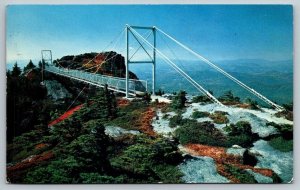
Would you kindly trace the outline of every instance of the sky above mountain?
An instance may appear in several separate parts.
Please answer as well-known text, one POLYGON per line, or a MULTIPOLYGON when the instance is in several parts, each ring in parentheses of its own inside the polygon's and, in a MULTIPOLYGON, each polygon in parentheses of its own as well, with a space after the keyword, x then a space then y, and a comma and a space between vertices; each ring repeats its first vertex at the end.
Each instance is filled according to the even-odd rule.
MULTIPOLYGON (((52 49, 54 58, 59 58, 65 55, 71 55, 89 52, 100 52, 124 29, 125 24, 148 26, 157 26, 189 47, 210 60, 247 59, 263 59, 275 61, 280 60, 293 60, 293 10, 291 6, 285 5, 240 5, 236 6, 222 5, 122 5, 115 6, 111 5, 61 5, 57 6, 45 5, 9 5, 7 9, 7 26, 6 30, 7 62, 30 59, 37 59, 41 57, 40 53, 41 49, 52 49)), ((111 50, 123 52, 124 48, 125 36, 121 36, 119 40, 124 43, 111 50)), ((158 45, 163 51, 165 47, 158 37, 158 45)), ((184 59, 190 59, 187 55, 184 59)))

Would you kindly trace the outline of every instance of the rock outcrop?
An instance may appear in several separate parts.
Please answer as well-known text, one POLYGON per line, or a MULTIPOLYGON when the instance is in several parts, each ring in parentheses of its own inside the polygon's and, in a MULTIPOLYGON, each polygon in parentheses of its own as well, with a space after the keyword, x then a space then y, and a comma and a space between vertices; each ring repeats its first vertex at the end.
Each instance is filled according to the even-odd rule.
MULTIPOLYGON (((108 51, 110 52, 96 53, 97 52, 88 53, 77 55, 71 55, 65 56, 60 59, 53 61, 53 63, 55 66, 67 68, 72 69, 84 70, 88 72, 96 73, 104 75, 109 76, 124 78, 125 78, 126 74, 125 58, 120 54, 117 53, 113 51, 108 51)), ((136 90, 143 91, 145 91, 145 87, 139 82, 138 82, 134 85, 136 85, 136 90)), ((138 78, 134 73, 129 71, 129 78, 132 79, 138 79, 138 78)))
POLYGON ((44 82, 45 86, 47 89, 47 96, 52 99, 56 101, 59 100, 64 100, 66 98, 71 98, 72 96, 68 91, 62 84, 55 80, 45 80, 44 82))

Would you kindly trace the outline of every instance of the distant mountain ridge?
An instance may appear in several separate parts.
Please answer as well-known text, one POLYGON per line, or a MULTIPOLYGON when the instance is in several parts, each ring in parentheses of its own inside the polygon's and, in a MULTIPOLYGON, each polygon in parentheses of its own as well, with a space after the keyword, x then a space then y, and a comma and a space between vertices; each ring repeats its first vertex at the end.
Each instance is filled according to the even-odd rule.
MULTIPOLYGON (((252 88, 256 90, 273 101, 280 103, 285 103, 292 102, 293 98, 293 60, 275 61, 271 61, 256 59, 239 59, 237 60, 229 60, 213 62, 218 66, 230 74, 243 82, 252 88)), ((217 97, 230 89, 235 94, 243 99, 249 98, 256 99, 254 96, 238 85, 214 69, 203 62, 199 61, 175 61, 175 63, 201 85, 208 90, 212 90, 217 97)), ((186 90, 189 94, 199 94, 199 92, 173 69, 165 63, 158 60, 157 69, 157 88, 161 88, 166 92, 174 92, 182 89, 186 90)), ((137 74, 140 79, 148 79, 151 86, 151 66, 143 65, 131 66, 132 71, 137 74)))

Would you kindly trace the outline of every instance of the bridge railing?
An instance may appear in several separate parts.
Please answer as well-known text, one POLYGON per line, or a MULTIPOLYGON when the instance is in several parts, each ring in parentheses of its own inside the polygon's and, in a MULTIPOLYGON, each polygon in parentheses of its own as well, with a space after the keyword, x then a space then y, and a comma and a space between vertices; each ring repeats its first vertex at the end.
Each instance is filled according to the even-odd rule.
MULTIPOLYGON (((126 89, 126 82, 125 78, 107 76, 83 71, 71 69, 66 69, 48 65, 49 66, 45 66, 45 70, 49 72, 55 73, 63 76, 76 79, 85 82, 93 84, 97 86, 103 86, 106 84, 108 85, 109 89, 120 92, 125 93, 126 89)), ((148 91, 147 90, 147 81, 143 80, 139 80, 131 79, 129 81, 129 93, 135 94, 148 91)))

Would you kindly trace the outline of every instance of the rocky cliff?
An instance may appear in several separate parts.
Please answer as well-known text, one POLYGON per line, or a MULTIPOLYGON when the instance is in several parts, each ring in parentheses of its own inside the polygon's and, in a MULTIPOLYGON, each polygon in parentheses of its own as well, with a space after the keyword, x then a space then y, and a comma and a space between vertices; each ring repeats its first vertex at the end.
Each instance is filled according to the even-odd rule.
MULTIPOLYGON (((53 63, 55 66, 67 68, 71 69, 75 69, 84 70, 88 72, 96 73, 109 76, 125 78, 126 74, 125 58, 120 54, 117 54, 119 53, 112 51, 108 51, 110 52, 96 53, 97 52, 86 53, 78 55, 70 55, 64 56, 60 59, 53 61, 53 63)), ((141 83, 137 83, 137 90, 141 91, 145 91, 145 87, 141 83)), ((133 72, 129 71, 129 78, 132 79, 138 79, 138 77, 133 72)))

